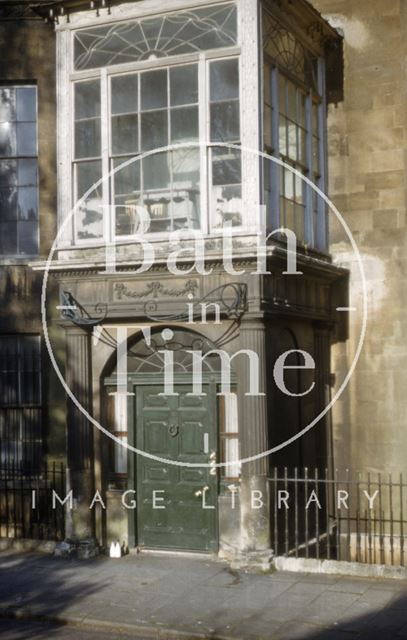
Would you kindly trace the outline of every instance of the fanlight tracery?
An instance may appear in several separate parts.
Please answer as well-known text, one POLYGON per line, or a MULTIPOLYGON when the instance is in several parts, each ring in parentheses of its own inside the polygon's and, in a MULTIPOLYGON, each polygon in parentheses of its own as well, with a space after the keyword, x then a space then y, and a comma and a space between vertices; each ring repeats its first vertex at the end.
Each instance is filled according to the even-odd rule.
POLYGON ((272 16, 265 11, 263 19, 263 43, 264 51, 278 63, 281 67, 294 75, 307 85, 317 91, 316 60, 301 42, 272 16))
MULTIPOLYGON (((209 339, 196 333, 179 329, 174 329, 172 338, 168 341, 164 340, 161 332, 157 331, 152 333, 149 344, 144 340, 140 340, 128 350, 127 368, 129 374, 162 374, 165 366, 164 351, 169 350, 173 352, 174 374, 191 373, 193 369, 193 362, 192 351, 205 354, 217 348, 209 339)), ((204 373, 213 373, 220 371, 220 358, 216 353, 204 359, 202 369, 204 373)), ((117 372, 115 368, 113 375, 117 372)))
POLYGON ((154 18, 148 18, 106 25, 94 28, 79 30, 75 33, 75 69, 80 70, 157 58, 166 57, 237 45, 237 10, 235 4, 231 4, 201 8, 190 11, 177 12, 154 18))

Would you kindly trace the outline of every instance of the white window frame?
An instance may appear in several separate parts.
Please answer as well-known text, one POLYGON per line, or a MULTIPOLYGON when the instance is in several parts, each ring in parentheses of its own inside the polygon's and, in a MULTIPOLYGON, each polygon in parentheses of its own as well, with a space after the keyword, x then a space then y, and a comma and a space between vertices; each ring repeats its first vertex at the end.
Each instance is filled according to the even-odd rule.
MULTIPOLYGON (((102 157, 108 159, 102 167, 102 174, 106 170, 110 151, 108 136, 108 118, 111 112, 103 113, 103 104, 108 104, 108 77, 122 73, 138 72, 196 62, 200 65, 199 78, 199 119, 200 133, 204 128, 209 142, 209 62, 234 57, 239 58, 240 82, 240 144, 244 147, 253 148, 253 140, 257 141, 260 150, 260 117, 261 113, 259 72, 259 0, 235 0, 238 12, 238 46, 170 57, 123 64, 97 69, 73 71, 73 47, 75 30, 85 27, 95 26, 137 18, 164 15, 161 2, 154 0, 145 0, 136 5, 124 5, 112 7, 110 14, 101 10, 98 18, 94 11, 80 12, 72 15, 69 22, 62 22, 56 27, 57 38, 58 170, 58 222, 60 227, 74 206, 72 165, 74 161, 73 138, 74 98, 73 86, 75 81, 102 78, 102 130, 101 135, 102 157), (201 71, 205 64, 205 72, 201 71)), ((261 204, 260 183, 260 163, 256 169, 252 158, 242 153, 242 201, 243 213, 261 204)), ((99 247, 112 241, 114 230, 112 221, 105 221, 104 238, 77 240, 72 216, 70 222, 65 225, 58 242, 58 248, 94 246, 99 247)), ((201 146, 201 231, 212 237, 221 236, 223 230, 210 228, 209 204, 208 197, 210 173, 208 163, 204 161, 205 149, 201 146)), ((232 0, 219 0, 215 2, 200 0, 178 0, 172 4, 170 12, 226 3, 232 0)), ((253 229, 248 215, 241 227, 234 227, 234 235, 247 236, 248 229, 253 229)), ((168 240, 168 233, 150 232, 148 236, 151 242, 168 240)), ((119 236, 114 240, 118 244, 131 244, 135 240, 130 236, 119 236)), ((103 204, 110 204, 105 196, 103 204)))

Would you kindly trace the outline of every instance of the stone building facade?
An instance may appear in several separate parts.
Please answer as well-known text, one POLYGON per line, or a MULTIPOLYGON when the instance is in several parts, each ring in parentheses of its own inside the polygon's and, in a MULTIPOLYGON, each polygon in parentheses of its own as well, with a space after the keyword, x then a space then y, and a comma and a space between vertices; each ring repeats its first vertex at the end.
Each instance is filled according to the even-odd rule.
MULTIPOLYGON (((360 250, 366 273, 368 300, 368 328, 360 360, 347 392, 334 408, 333 417, 336 460, 338 466, 384 474, 393 473, 393 479, 406 472, 405 452, 405 434, 406 410, 404 389, 405 385, 406 285, 405 271, 406 217, 406 88, 404 62, 406 42, 406 3, 395 1, 356 2, 318 0, 313 4, 344 36, 344 87, 343 100, 329 107, 328 118, 329 162, 329 192, 333 201, 345 215, 360 250)), ((362 285, 355 280, 351 292, 351 306, 358 306, 358 311, 350 314, 350 340, 333 350, 332 368, 337 374, 346 367, 360 329, 361 315, 358 301, 362 285)), ((355 273, 355 266, 349 258, 349 247, 333 235, 331 249, 338 261, 355 273)))
MULTIPOLYGON (((44 274, 46 331, 41 339, 43 388, 32 410, 42 410, 42 453, 50 459, 66 459, 68 469, 67 491, 73 489, 74 509, 66 511, 69 536, 95 537, 102 545, 119 538, 129 546, 213 552, 253 562, 267 562, 272 550, 268 488, 271 465, 334 470, 333 466, 402 470, 396 442, 403 425, 400 368, 403 307, 402 257, 403 185, 401 57, 395 45, 402 47, 401 16, 389 2, 385 21, 374 16, 369 3, 315 2, 316 9, 307 2, 178 0, 170 8, 158 0, 122 3, 53 2, 9 4, 0 27, 17 42, 30 43, 28 55, 11 46, 0 64, 2 86, 15 92, 35 86, 38 93, 39 249, 20 257, 7 255, 2 262, 5 292, 1 329, 4 342, 21 334, 42 335, 40 295, 44 274), (355 375, 333 410, 333 441, 329 413, 304 435, 280 451, 277 447, 312 422, 338 390, 354 357, 362 325, 360 310, 342 314, 337 310, 357 307, 362 293, 349 239, 319 195, 300 180, 303 175, 329 194, 344 216, 361 251, 368 279, 369 308, 385 314, 368 333, 355 375), (206 396, 191 396, 192 350, 204 354, 221 350, 230 357, 243 350, 257 354, 261 395, 250 395, 254 368, 244 353, 232 360, 229 394, 221 395, 223 363, 218 352, 204 359, 202 382, 206 396), (288 236, 274 233, 265 248, 265 269, 259 273, 257 234, 275 232, 282 226, 296 233, 296 271, 289 276, 288 236), (169 245, 169 233, 202 230, 201 252, 208 275, 199 272, 191 259, 194 237, 169 245), (144 229, 146 211, 155 261, 147 271, 139 270, 144 251, 134 235, 144 229), (232 269, 224 269, 224 234, 228 221, 232 227, 232 269), (160 396, 167 362, 174 364, 174 395, 160 396), (291 395, 277 385, 274 364, 289 351, 284 381, 291 395), (168 254, 182 248, 177 273, 168 269, 168 254), (282 165, 258 158, 258 152, 276 156, 282 165), (173 36, 188 25, 191 30, 170 46, 173 36), (393 36, 380 39, 379 27, 393 36), (315 366, 308 366, 303 354, 309 354, 315 366), (101 498, 89 510, 97 490, 101 498), (342 43, 345 66, 342 86, 342 43), (272 456, 257 455, 276 448, 272 456)), ((20 154, 17 147, 1 156, 12 164, 38 156, 20 154)), ((37 376, 38 366, 22 364, 21 375, 37 376)), ((17 106, 11 127, 20 126, 17 106)), ((13 189, 33 187, 15 182, 13 189)))

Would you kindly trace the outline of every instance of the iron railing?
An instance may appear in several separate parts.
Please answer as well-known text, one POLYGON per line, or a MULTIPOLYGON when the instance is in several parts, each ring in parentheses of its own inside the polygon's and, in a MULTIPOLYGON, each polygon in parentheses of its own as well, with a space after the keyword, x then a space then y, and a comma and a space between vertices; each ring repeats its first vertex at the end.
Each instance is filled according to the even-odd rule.
POLYGON ((53 508, 53 490, 61 497, 65 496, 65 468, 63 464, 55 462, 49 465, 36 466, 31 470, 28 464, 12 463, 0 468, 0 537, 5 538, 47 540, 63 540, 65 535, 64 508, 56 501, 56 509, 53 508))
POLYGON ((337 470, 330 475, 327 469, 322 470, 297 469, 291 470, 274 468, 269 479, 270 487, 273 548, 276 556, 304 558, 326 559, 398 566, 405 566, 407 522, 403 501, 407 491, 407 486, 402 475, 362 473, 352 474, 348 469, 342 473, 337 470))

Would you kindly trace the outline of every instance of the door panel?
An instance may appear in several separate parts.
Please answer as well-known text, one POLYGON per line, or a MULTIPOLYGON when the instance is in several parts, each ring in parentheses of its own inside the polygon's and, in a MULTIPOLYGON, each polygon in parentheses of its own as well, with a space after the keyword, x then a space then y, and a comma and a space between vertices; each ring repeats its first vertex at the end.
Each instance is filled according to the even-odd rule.
MULTIPOLYGON (((217 549, 217 476, 210 474, 208 468, 177 466, 158 462, 138 455, 136 463, 137 469, 137 528, 139 545, 160 548, 209 551, 217 549), (204 487, 208 487, 205 493, 205 506, 214 508, 204 508, 202 493, 204 487), (156 506, 166 508, 153 508, 153 495, 156 491, 156 506)), ((177 385, 175 389, 179 396, 159 396, 163 386, 152 386, 138 386, 136 396, 136 444, 138 448, 158 456, 180 462, 199 463, 208 463, 210 453, 217 452, 217 423, 215 390, 206 385, 203 390, 208 395, 198 397, 188 396, 191 386, 177 385), (208 451, 204 452, 207 441, 208 451)))

